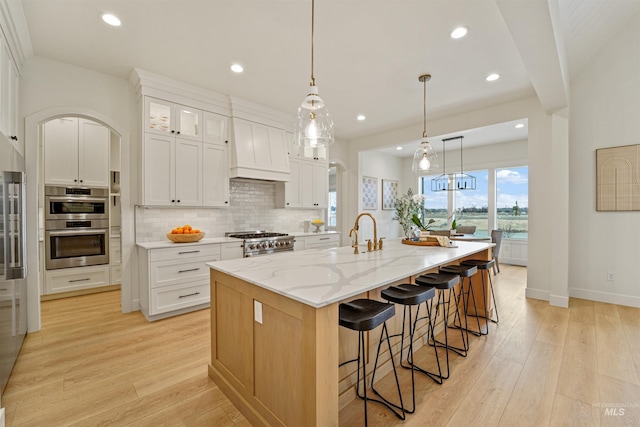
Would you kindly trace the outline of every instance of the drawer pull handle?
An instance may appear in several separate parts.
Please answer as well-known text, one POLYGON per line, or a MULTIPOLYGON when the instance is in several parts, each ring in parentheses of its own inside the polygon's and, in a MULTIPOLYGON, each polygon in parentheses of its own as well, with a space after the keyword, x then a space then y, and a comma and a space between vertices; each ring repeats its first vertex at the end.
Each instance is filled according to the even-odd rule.
POLYGON ((200 293, 201 292, 197 292, 193 293, 185 295, 181 295, 177 298, 184 298, 192 296, 199 295, 200 293))
POLYGON ((89 278, 85 278, 81 279, 69 280, 68 283, 80 282, 84 281, 88 281, 91 279, 89 278))
POLYGON ((194 251, 183 251, 178 253, 179 255, 186 254, 194 253, 198 253, 201 251, 197 250, 192 250, 194 251))
POLYGON ((179 270, 178 273, 180 273, 196 271, 200 270, 200 268, 194 268, 190 269, 184 270, 179 270))
POLYGON ((321 238, 318 240, 328 240, 331 238, 327 237, 325 238, 321 238))

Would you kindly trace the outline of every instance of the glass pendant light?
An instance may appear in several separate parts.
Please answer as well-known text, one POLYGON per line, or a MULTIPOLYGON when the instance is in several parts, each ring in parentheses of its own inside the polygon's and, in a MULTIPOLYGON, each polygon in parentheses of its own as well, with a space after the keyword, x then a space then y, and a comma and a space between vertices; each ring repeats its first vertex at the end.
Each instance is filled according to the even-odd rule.
POLYGON ((438 167, 437 160, 437 156, 433 148, 427 139, 426 124, 426 82, 430 80, 431 76, 430 74, 426 74, 419 76, 419 81, 423 83, 424 87, 424 121, 423 134, 421 143, 414 153, 412 165, 412 171, 420 175, 426 174, 430 169, 438 167))
POLYGON ((298 109, 297 122, 294 132, 294 143, 300 147, 313 148, 326 147, 334 142, 333 129, 333 123, 325 104, 318 94, 318 89, 315 82, 314 69, 314 0, 312 0, 311 50, 311 78, 309 92, 298 109))

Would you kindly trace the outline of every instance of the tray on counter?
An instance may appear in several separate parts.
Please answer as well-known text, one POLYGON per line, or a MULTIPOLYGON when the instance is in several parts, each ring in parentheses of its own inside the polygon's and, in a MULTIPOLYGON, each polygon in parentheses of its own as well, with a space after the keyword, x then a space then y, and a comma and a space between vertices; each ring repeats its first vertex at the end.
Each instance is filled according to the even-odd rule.
POLYGON ((440 246, 438 242, 436 241, 413 241, 406 238, 402 239, 402 244, 421 246, 440 246))

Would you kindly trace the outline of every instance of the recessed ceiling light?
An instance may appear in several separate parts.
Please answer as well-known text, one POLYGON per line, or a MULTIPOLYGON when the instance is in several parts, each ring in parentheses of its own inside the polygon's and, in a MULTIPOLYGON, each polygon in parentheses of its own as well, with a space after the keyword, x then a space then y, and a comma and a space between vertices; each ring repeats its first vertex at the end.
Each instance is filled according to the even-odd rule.
POLYGON ((517 124, 516 123, 515 128, 519 129, 524 128, 524 124, 520 123, 521 124, 517 124))
POLYGON ((233 72, 238 73, 242 73, 243 71, 243 67, 239 64, 232 64, 230 68, 233 72))
POLYGON ((397 148, 396 146, 396 150, 401 151, 399 150, 403 150, 403 147, 402 146, 398 146, 397 148))
POLYGON ((117 27, 121 25, 121 22, 119 18, 112 14, 107 13, 103 13, 101 16, 102 20, 109 25, 117 27))
POLYGON ((468 31, 468 27, 457 27, 450 33, 450 37, 454 39, 458 39, 462 38, 467 35, 468 31))
POLYGON ((357 118, 358 121, 364 121, 366 118, 366 116, 365 116, 361 114, 362 115, 358 115, 357 118))
POLYGON ((500 75, 496 73, 491 73, 493 74, 489 74, 486 78, 486 81, 490 82, 498 80, 500 77, 500 75))

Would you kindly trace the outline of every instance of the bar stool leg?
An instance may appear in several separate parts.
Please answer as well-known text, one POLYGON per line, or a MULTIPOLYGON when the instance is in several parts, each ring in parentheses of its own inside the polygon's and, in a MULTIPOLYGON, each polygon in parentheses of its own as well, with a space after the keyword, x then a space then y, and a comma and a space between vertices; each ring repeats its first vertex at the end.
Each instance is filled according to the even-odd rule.
MULTIPOLYGON (((420 319, 419 314, 420 305, 417 307, 415 319, 412 330, 410 332, 411 343, 409 349, 407 361, 411 366, 407 367, 400 364, 403 368, 416 370, 426 375, 438 384, 442 384, 443 381, 442 372, 439 360, 439 356, 436 349, 434 349, 438 370, 438 374, 430 372, 414 364, 413 359, 413 340, 417 326, 417 322, 424 319, 428 319, 427 332, 427 336, 428 338, 430 333, 433 334, 434 328, 431 315, 432 315, 432 301, 426 301, 425 305, 428 315, 420 319)), ((411 314, 409 310, 410 326, 411 324, 411 314)))
MULTIPOLYGON (((382 400, 368 399, 370 400, 387 406, 399 419, 404 420, 406 411, 404 405, 400 386, 396 368, 393 359, 393 355, 388 332, 386 321, 383 325, 383 328, 378 345, 371 381, 371 390, 382 400), (394 404, 382 396, 374 387, 375 381, 375 377, 381 348, 383 341, 387 342, 390 358, 390 362, 393 370, 400 403, 400 405, 394 404), (399 413, 394 409, 395 408, 402 412, 399 413)), ((366 387, 365 392, 366 394, 366 387)))
MULTIPOLYGON (((454 323, 456 318, 461 319, 458 302, 453 289, 449 289, 448 299, 445 300, 444 290, 439 290, 438 300, 436 303, 435 320, 439 313, 440 306, 442 306, 443 315, 444 335, 445 340, 444 343, 435 338, 435 327, 431 327, 431 333, 427 340, 427 344, 435 348, 439 347, 445 349, 446 367, 446 375, 442 375, 442 379, 448 379, 450 373, 449 350, 453 351, 463 357, 467 356, 468 347, 464 336, 464 332, 462 328, 460 330, 463 348, 454 347, 449 345, 448 340, 448 335, 449 323, 448 319, 450 312, 451 299, 453 298, 456 303, 456 313, 454 316, 454 323)), ((431 304, 434 302, 431 299, 431 304)))

